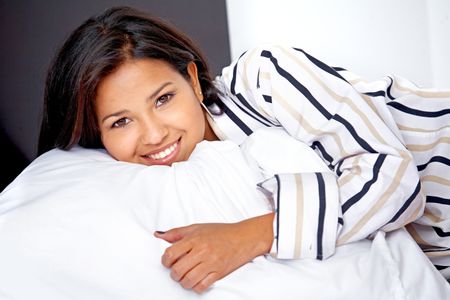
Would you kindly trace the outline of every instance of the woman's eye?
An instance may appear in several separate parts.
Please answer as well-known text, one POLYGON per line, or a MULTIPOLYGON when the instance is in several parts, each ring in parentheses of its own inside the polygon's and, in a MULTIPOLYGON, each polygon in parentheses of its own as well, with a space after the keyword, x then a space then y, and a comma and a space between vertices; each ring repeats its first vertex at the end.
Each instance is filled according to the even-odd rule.
POLYGON ((131 121, 127 118, 122 118, 118 120, 113 123, 112 126, 114 128, 119 128, 123 127, 129 123, 131 121))
POLYGON ((170 94, 165 94, 161 96, 157 99, 155 103, 156 107, 158 107, 162 105, 163 105, 171 100, 173 96, 173 94, 168 93, 170 94))

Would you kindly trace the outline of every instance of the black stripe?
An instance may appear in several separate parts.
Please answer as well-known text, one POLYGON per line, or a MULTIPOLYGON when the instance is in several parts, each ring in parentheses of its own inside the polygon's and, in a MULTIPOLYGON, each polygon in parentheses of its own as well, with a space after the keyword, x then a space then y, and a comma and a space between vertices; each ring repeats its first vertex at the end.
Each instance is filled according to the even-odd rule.
POLYGON ((260 68, 258 69, 257 78, 257 82, 256 87, 259 88, 260 88, 260 68))
POLYGON ((420 181, 419 181, 413 193, 412 194, 406 201, 400 209, 388 223, 392 223, 396 221, 400 216, 400 215, 404 213, 404 211, 408 208, 411 203, 417 196, 421 188, 421 184, 420 181))
POLYGON ((279 74, 288 81, 307 98, 310 102, 325 118, 329 120, 332 118, 337 121, 343 124, 351 134, 358 144, 367 151, 373 153, 377 152, 369 146, 362 138, 358 136, 355 130, 351 124, 347 121, 338 115, 332 116, 312 95, 308 90, 289 73, 278 65, 278 62, 276 58, 272 56, 272 53, 266 50, 261 52, 261 56, 265 57, 270 59, 279 74))
POLYGON ((281 76, 287 80, 298 90, 308 99, 311 103, 326 119, 331 120, 332 116, 312 95, 308 90, 289 73, 285 70, 279 66, 278 61, 275 57, 273 57, 271 52, 264 50, 261 54, 262 58, 263 57, 269 58, 275 67, 277 71, 281 76))
POLYGON ((439 248, 437 249, 422 249, 425 253, 434 252, 445 252, 450 250, 450 248, 439 248))
POLYGON ((280 191, 281 187, 280 180, 279 176, 276 173, 275 176, 274 176, 277 182, 277 211, 278 213, 276 215, 277 221, 276 219, 277 229, 276 235, 277 237, 276 245, 277 251, 278 253, 279 245, 279 225, 280 207, 280 191))
POLYGON ((331 67, 314 57, 309 54, 303 50, 298 48, 292 48, 295 50, 301 52, 313 63, 318 67, 328 73, 348 83, 346 79, 341 76, 335 69, 331 67))
POLYGON ((340 67, 332 67, 333 69, 339 72, 342 71, 348 71, 344 68, 340 67))
POLYGON ((373 170, 373 175, 372 179, 365 183, 361 191, 356 194, 353 196, 342 205, 342 212, 344 213, 353 205, 358 201, 366 194, 367 194, 370 188, 376 181, 378 177, 380 169, 386 157, 386 154, 380 154, 374 165, 373 170))
POLYGON ((438 269, 436 270, 441 270, 449 268, 449 266, 435 265, 434 266, 438 269))
POLYGON ((343 218, 339 217, 338 219, 338 223, 342 225, 344 225, 344 221, 343 218))
POLYGON ((445 157, 439 156, 435 156, 431 158, 427 163, 420 165, 417 166, 418 170, 419 171, 423 171, 430 163, 434 162, 438 162, 444 164, 448 166, 450 166, 450 159, 449 159, 445 157))
POLYGON ((441 229, 442 228, 436 227, 433 226, 433 228, 436 233, 439 237, 448 237, 450 236, 450 232, 446 232, 441 229))
POLYGON ((240 56, 233 69, 233 74, 230 86, 230 90, 232 94, 235 94, 236 75, 237 73, 237 67, 239 60, 246 52, 243 52, 240 56))
POLYGON ((387 90, 387 95, 389 99, 393 100, 396 99, 392 96, 391 91, 391 89, 393 84, 393 80, 389 75, 390 82, 389 87, 388 85, 386 92, 387 90))
POLYGON ((323 260, 323 236, 326 206, 325 195, 325 184, 323 176, 321 173, 315 173, 317 178, 318 183, 319 201, 319 218, 318 222, 317 243, 317 257, 315 257, 319 260, 323 260))
POLYGON ((311 146, 312 149, 318 149, 320 152, 324 160, 325 159, 328 163, 328 167, 331 169, 333 169, 333 163, 332 165, 333 160, 332 156, 329 154, 327 152, 323 146, 319 141, 314 141, 311 146))
POLYGON ((232 111, 232 110, 225 106, 223 111, 247 136, 251 135, 253 132, 246 124, 242 122, 242 120, 235 115, 232 111))
POLYGON ((364 139, 359 136, 353 126, 346 120, 336 113, 333 117, 333 119, 343 124, 347 129, 358 144, 364 149, 370 153, 377 153, 377 151, 372 148, 364 139))
POLYGON ((336 166, 336 174, 339 176, 343 175, 342 174, 342 172, 341 167, 344 161, 344 159, 342 159, 336 166))
POLYGON ((450 205, 450 199, 443 198, 435 196, 427 196, 426 198, 426 202, 429 203, 434 203, 450 205))
POLYGON ((268 95, 262 95, 265 101, 269 103, 272 103, 272 97, 268 95))
POLYGON ((393 101, 386 104, 390 106, 405 113, 417 116, 431 118, 440 117, 445 115, 450 114, 450 109, 445 109, 438 111, 426 111, 410 108, 398 102, 393 101))
POLYGON ((362 93, 368 96, 374 97, 378 97, 380 96, 384 97, 386 96, 386 92, 384 91, 377 91, 373 92, 370 92, 362 93))
MULTIPOLYGON (((247 101, 240 93, 236 93, 235 86, 236 85, 237 73, 238 61, 235 65, 233 69, 233 74, 230 86, 230 90, 232 94, 236 96, 243 105, 257 116, 262 119, 262 120, 259 119, 249 113, 240 107, 238 106, 241 110, 251 117, 264 125, 264 126, 271 127, 271 125, 267 124, 269 123, 273 125, 276 125, 275 124, 263 116, 252 107, 247 101), (266 123, 261 120, 268 122, 268 123, 266 123)), ((258 72, 258 76, 257 81, 259 86, 259 70, 258 72)), ((245 53, 245 52, 238 58, 240 59, 245 53)))
POLYGON ((235 95, 244 106, 256 115, 257 116, 255 116, 251 114, 247 111, 243 109, 236 103, 239 108, 245 113, 254 119, 262 124, 267 127, 270 127, 276 124, 274 124, 269 120, 263 116, 251 106, 248 102, 242 95, 242 94, 239 93, 235 95))
POLYGON ((233 69, 233 74, 232 79, 230 85, 230 90, 232 94, 235 94, 235 89, 236 79, 237 67, 238 63, 237 61, 233 69))

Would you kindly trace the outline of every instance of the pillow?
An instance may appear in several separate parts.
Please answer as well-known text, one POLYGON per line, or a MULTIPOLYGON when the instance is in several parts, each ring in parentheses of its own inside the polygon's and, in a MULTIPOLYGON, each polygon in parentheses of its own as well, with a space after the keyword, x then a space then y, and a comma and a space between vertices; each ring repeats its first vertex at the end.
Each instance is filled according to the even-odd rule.
MULTIPOLYGON (((339 247, 335 255, 326 261, 307 260, 280 261, 267 257, 259 257, 218 282, 202 296, 184 289, 170 278, 169 271, 160 264, 160 258, 168 243, 153 237, 153 230, 162 230, 197 222, 234 222, 268 212, 264 197, 255 190, 255 185, 262 177, 248 157, 243 155, 240 148, 231 142, 201 142, 195 149, 189 161, 167 166, 146 166, 115 161, 102 150, 90 150, 77 147, 69 151, 53 150, 39 157, 0 194, 0 296, 9 299, 139 299, 147 298, 168 299, 275 299, 296 299, 300 297, 320 299, 395 299, 404 297, 410 299, 425 295, 436 298, 449 295, 448 285, 433 267, 405 231, 398 231, 387 236, 380 232, 373 241, 366 240, 339 247)), ((295 154, 307 161, 309 151, 295 154)))

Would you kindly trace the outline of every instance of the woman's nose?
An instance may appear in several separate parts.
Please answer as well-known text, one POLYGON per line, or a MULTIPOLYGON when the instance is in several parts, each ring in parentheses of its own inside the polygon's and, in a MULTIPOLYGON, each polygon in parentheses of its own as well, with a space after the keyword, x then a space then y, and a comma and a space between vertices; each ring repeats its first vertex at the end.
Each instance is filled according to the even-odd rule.
POLYGON ((160 120, 154 119, 152 120, 147 120, 143 123, 141 133, 141 140, 143 144, 148 144, 155 145, 159 144, 163 142, 168 133, 168 129, 166 125, 162 122, 160 120))

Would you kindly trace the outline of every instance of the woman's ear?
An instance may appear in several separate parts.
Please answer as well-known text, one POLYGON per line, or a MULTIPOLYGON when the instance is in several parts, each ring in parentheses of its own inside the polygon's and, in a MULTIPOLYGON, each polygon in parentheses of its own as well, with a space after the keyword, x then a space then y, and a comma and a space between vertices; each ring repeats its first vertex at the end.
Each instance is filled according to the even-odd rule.
POLYGON ((190 79, 191 82, 190 82, 194 92, 200 102, 204 101, 203 100, 203 96, 200 83, 198 76, 198 71, 195 62, 192 61, 188 63, 187 69, 190 79))

